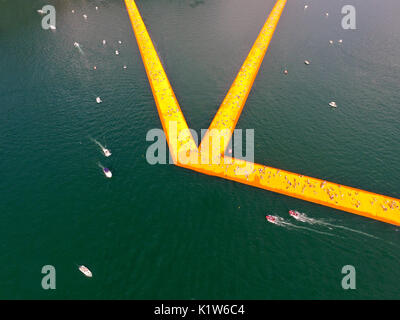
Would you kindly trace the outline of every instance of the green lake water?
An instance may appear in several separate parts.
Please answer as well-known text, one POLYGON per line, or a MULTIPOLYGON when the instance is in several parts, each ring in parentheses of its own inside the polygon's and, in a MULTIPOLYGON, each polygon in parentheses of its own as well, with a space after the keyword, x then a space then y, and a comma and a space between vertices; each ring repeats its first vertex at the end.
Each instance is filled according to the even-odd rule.
MULTIPOLYGON (((127 12, 123 0, 102 1, 0 0, 0 162, 2 170, 0 205, 0 298, 7 299, 369 299, 400 298, 400 233, 397 227, 355 215, 169 165, 149 165, 146 160, 146 133, 161 124, 127 12), (43 30, 37 9, 50 3, 56 7, 56 30, 43 30), (357 290, 342 290, 343 265, 353 265, 356 269, 357 290), (56 290, 42 290, 43 265, 53 265, 56 269, 56 290), (319 221, 334 226, 309 225, 289 219, 288 209, 296 209, 319 221), (265 214, 279 215, 295 227, 280 227, 266 222, 265 214), (106 159, 89 137, 93 137, 111 149, 112 156, 106 159), (77 264, 84 264, 92 270, 94 278, 86 279, 77 269, 77 264), (113 179, 105 179, 97 162, 112 169, 113 179), (80 45, 82 53, 72 45, 76 40, 80 45), (104 101, 96 104, 97 95, 104 101)), ((353 0, 357 15, 357 30, 344 30, 341 26, 343 0, 294 1, 289 0, 236 128, 255 130, 255 162, 399 198, 400 102, 400 2, 396 0, 353 0), (327 103, 337 101, 338 109, 331 109, 327 103), (304 59, 312 61, 305 67, 304 59)), ((274 4, 274 0, 137 0, 137 4, 150 33, 189 126, 197 131, 208 127, 274 4)))

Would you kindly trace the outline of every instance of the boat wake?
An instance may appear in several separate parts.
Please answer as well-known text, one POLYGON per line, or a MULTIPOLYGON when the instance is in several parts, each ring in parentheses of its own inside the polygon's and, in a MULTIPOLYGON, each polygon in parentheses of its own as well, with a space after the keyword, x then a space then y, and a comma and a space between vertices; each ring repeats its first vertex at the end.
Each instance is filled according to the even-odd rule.
POLYGON ((93 142, 97 144, 102 150, 106 148, 100 143, 100 142, 93 138, 90 138, 93 142))
POLYGON ((98 141, 96 139, 90 138, 92 141, 100 147, 103 153, 106 157, 109 157, 111 154, 111 152, 104 146, 98 141))
POLYGON ((74 47, 76 47, 81 54, 84 55, 84 53, 80 46, 80 44, 76 42, 74 42, 74 47))
POLYGON ((310 224, 315 225, 325 226, 331 230, 333 230, 333 228, 337 228, 349 231, 367 236, 372 238, 379 239, 379 238, 370 234, 357 230, 347 227, 340 225, 329 223, 323 220, 320 220, 308 217, 305 213, 297 212, 299 211, 290 210, 289 213, 292 217, 301 222, 310 224))
POLYGON ((103 170, 106 168, 99 162, 97 163, 99 167, 103 170))
POLYGON ((289 229, 301 229, 317 233, 325 235, 334 236, 336 235, 329 233, 302 226, 299 226, 294 224, 287 221, 283 218, 278 216, 267 216, 268 223, 269 222, 275 224, 275 225, 289 229))

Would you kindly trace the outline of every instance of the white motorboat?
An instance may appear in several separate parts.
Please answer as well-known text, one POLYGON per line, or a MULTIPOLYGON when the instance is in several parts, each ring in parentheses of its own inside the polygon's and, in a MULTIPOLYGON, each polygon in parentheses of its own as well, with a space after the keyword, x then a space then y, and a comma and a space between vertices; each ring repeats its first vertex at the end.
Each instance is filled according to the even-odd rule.
POLYGON ((267 215, 266 218, 267 221, 274 224, 277 224, 278 220, 279 219, 275 216, 271 215, 267 215))
POLYGON ((107 178, 111 178, 112 176, 112 175, 111 171, 107 168, 103 168, 103 171, 105 175, 107 178))
POLYGON ((79 265, 79 270, 87 277, 92 277, 92 273, 88 268, 83 265, 81 265, 80 267, 79 265))
POLYGON ((329 107, 330 106, 334 108, 338 107, 337 106, 336 102, 333 101, 329 103, 329 107))
POLYGON ((107 157, 111 156, 112 153, 106 148, 102 147, 102 150, 105 156, 107 157))

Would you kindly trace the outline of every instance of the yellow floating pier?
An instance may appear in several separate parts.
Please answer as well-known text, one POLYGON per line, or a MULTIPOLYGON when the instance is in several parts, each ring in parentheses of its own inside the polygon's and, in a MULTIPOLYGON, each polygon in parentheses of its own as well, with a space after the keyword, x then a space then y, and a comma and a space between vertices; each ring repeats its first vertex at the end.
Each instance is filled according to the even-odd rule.
POLYGON ((393 198, 286 171, 225 156, 224 153, 243 108, 278 22, 286 4, 286 0, 278 0, 255 42, 238 74, 220 107, 198 150, 192 137, 171 86, 138 10, 134 0, 125 0, 126 5, 152 90, 162 125, 167 137, 170 150, 175 164, 198 172, 231 180, 326 206, 360 215, 396 225, 400 225, 400 200, 393 198), (215 138, 221 142, 215 144, 215 138), (210 160, 210 150, 212 156, 210 160))
POLYGON ((221 105, 202 141, 199 149, 203 152, 208 152, 209 156, 217 154, 224 154, 242 110, 253 85, 255 79, 278 23, 286 3, 286 0, 279 0, 276 3, 243 64, 239 72, 221 105), (212 143, 212 135, 218 136, 219 143, 212 143))
POLYGON ((162 125, 167 138, 170 150, 174 163, 178 163, 178 152, 186 153, 189 150, 197 151, 197 147, 190 132, 177 100, 162 65, 136 5, 134 0, 125 0, 126 5, 141 54, 146 71, 152 90, 162 125))

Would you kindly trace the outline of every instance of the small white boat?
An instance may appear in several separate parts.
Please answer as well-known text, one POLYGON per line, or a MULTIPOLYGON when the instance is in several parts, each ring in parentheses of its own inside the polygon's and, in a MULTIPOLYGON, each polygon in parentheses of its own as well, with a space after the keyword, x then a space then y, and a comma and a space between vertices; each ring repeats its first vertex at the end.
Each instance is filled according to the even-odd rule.
POLYGON ((56 27, 53 25, 48 26, 51 28, 49 29, 56 30, 56 27))
POLYGON ((289 215, 296 219, 297 220, 299 219, 300 215, 298 211, 293 210, 289 210, 289 215))
POLYGON ((306 5, 305 4, 304 9, 307 9, 308 7, 308 5, 306 5))
POLYGON ((122 44, 122 41, 120 40, 117 42, 120 44, 122 44))
POLYGON ((337 106, 336 102, 333 101, 329 103, 329 107, 330 106, 334 108, 338 107, 337 106))
POLYGON ((309 65, 311 63, 307 60, 306 60, 303 62, 307 65, 309 65))
POLYGON ((74 45, 75 47, 79 47, 79 43, 75 42, 74 41, 74 45))
POLYGON ((102 101, 100 97, 97 97, 96 100, 97 103, 101 103, 102 101))
POLYGON ((107 168, 103 168, 103 171, 105 175, 107 178, 111 178, 112 176, 112 175, 111 171, 107 168))
POLYGON ((104 46, 106 44, 106 40, 104 40, 102 42, 104 46))
POLYGON ((119 55, 119 51, 117 49, 115 52, 116 55, 119 55))
POLYGON ((337 41, 339 42, 337 43, 342 43, 344 41, 341 39, 337 41))
POLYGON ((329 15, 328 11, 327 13, 325 13, 326 16, 330 16, 329 15))
POLYGON ((98 7, 96 5, 95 9, 98 10, 98 7))
POLYGON ((107 157, 111 156, 112 153, 106 148, 102 148, 102 150, 105 156, 107 157))
POLYGON ((125 65, 122 67, 125 69, 127 69, 127 66, 125 65))
POLYGON ((278 220, 279 219, 275 216, 271 215, 267 215, 266 218, 267 221, 274 224, 277 224, 278 220))
POLYGON ((81 265, 80 267, 79 265, 79 270, 87 277, 92 277, 92 273, 88 268, 83 265, 81 265))
POLYGON ((333 44, 333 40, 329 40, 329 43, 332 44, 333 44))
POLYGON ((86 19, 87 19, 87 15, 85 14, 83 14, 83 18, 86 19))
POLYGON ((75 13, 75 11, 73 10, 70 11, 73 13, 75 13))
POLYGON ((40 9, 36 11, 40 14, 45 14, 45 11, 44 11, 40 9))

